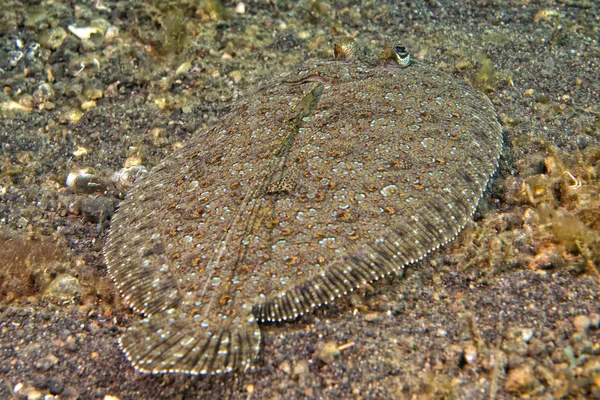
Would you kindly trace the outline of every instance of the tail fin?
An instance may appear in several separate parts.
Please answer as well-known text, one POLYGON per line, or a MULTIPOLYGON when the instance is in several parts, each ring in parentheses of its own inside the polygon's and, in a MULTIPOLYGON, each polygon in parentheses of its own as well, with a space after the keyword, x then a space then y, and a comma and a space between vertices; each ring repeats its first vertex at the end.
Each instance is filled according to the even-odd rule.
POLYGON ((130 362, 140 371, 146 373, 183 373, 195 375, 219 374, 248 368, 259 351, 260 341, 260 329, 251 313, 242 318, 235 318, 230 325, 223 325, 212 327, 207 324, 202 324, 185 315, 159 313, 145 319, 129 328, 125 334, 121 336, 119 343, 130 362))

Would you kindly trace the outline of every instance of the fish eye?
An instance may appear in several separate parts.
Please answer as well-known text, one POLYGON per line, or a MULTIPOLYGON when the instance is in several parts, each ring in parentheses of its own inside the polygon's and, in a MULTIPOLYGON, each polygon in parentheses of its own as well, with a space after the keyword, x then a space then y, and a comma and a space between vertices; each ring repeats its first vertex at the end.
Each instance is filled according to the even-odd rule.
POLYGON ((395 59, 398 65, 403 68, 409 66, 411 62, 411 58, 410 55, 404 46, 398 45, 399 46, 395 46, 394 51, 395 59))
POLYGON ((353 60, 357 58, 360 52, 361 48, 355 40, 350 38, 345 37, 337 40, 334 46, 334 59, 342 61, 349 61, 353 60))

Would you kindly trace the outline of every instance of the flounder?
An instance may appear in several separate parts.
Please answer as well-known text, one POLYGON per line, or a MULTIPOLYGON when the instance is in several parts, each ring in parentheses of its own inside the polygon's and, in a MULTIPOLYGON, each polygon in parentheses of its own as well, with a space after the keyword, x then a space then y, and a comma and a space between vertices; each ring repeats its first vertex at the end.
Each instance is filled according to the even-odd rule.
POLYGON ((502 130, 491 102, 485 95, 461 81, 420 62, 412 61, 404 46, 388 47, 377 55, 360 48, 352 38, 337 41, 333 60, 310 61, 285 76, 270 82, 237 103, 220 122, 197 133, 135 185, 116 213, 104 251, 110 274, 126 301, 145 317, 120 337, 120 344, 131 363, 140 371, 156 373, 218 374, 248 368, 259 351, 261 339, 259 323, 291 320, 370 282, 398 272, 455 238, 472 216, 497 165, 502 148, 502 130))

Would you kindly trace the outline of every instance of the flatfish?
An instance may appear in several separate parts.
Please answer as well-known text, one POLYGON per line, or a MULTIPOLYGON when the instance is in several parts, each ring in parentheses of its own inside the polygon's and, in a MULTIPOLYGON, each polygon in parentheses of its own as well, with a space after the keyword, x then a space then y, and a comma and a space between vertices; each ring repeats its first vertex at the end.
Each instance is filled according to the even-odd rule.
POLYGON ((372 281, 398 272, 453 239, 471 218, 496 167, 502 148, 502 131, 489 98, 463 82, 418 61, 412 61, 404 46, 387 47, 377 54, 364 50, 351 38, 337 41, 333 60, 309 61, 284 77, 273 80, 234 105, 230 113, 214 126, 200 131, 135 185, 116 213, 104 251, 110 275, 126 301, 144 318, 124 332, 119 343, 134 367, 145 373, 215 374, 247 369, 260 350, 261 336, 259 323, 291 320, 372 281))

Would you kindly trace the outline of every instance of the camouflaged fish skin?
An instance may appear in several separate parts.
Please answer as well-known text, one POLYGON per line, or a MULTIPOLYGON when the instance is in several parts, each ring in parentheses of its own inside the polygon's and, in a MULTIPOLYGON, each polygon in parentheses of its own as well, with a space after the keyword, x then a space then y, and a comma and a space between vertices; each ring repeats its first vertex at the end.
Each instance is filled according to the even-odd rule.
POLYGON ((267 84, 233 106, 232 111, 214 126, 196 133, 186 144, 154 169, 130 191, 113 220, 105 251, 111 277, 128 303, 145 317, 121 336, 120 343, 129 360, 139 371, 157 373, 215 374, 248 368, 259 351, 261 338, 258 322, 290 320, 355 289, 392 273, 402 273, 403 269, 454 238, 470 219, 497 165, 502 148, 502 132, 491 102, 483 93, 423 63, 407 60, 408 54, 403 47, 388 48, 375 57, 347 39, 336 51, 335 60, 309 61, 288 75, 267 84))

